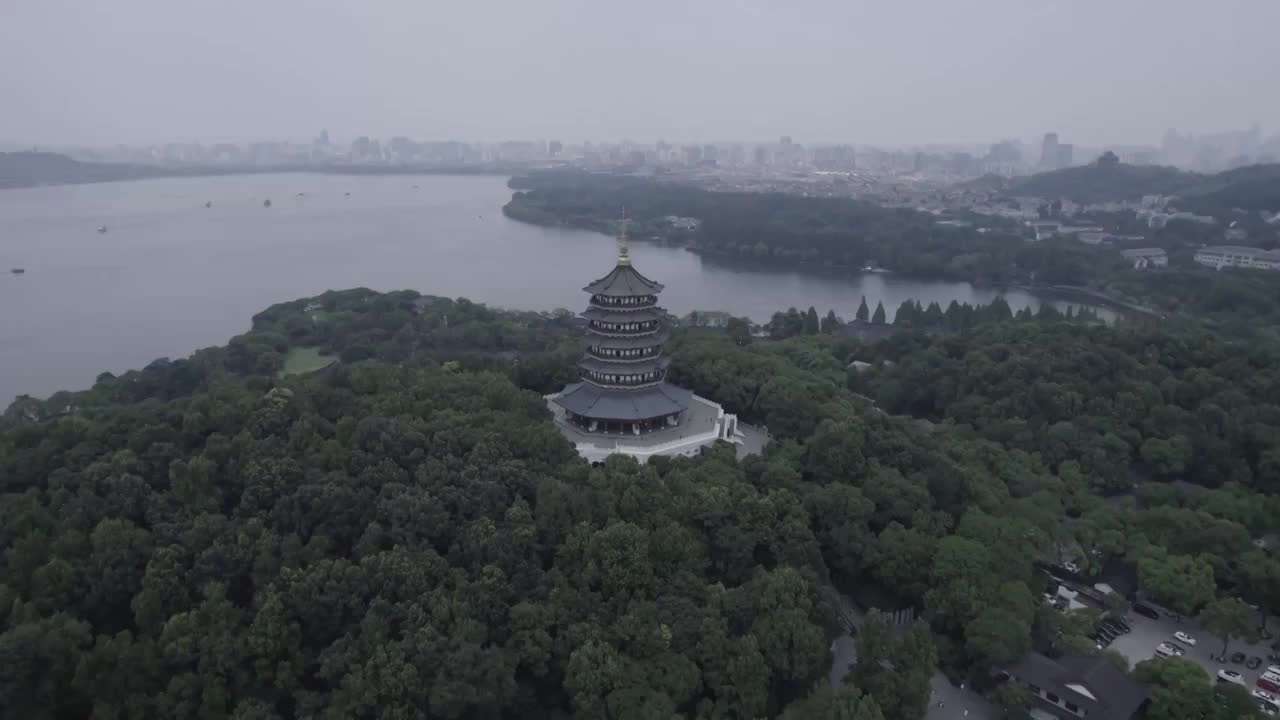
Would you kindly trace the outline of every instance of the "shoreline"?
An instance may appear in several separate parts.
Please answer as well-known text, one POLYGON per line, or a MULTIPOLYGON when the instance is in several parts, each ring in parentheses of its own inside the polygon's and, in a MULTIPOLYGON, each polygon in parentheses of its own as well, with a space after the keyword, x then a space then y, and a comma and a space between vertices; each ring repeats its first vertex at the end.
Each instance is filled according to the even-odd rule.
POLYGON ((489 176, 510 177, 526 169, 513 167, 426 166, 321 166, 284 164, 267 166, 204 167, 178 168, 143 166, 126 166, 112 169, 102 176, 88 176, 49 180, 10 180, 0 177, 0 191, 150 180, 222 177, 243 175, 298 174, 366 176, 452 175, 457 176, 489 176))
MULTIPOLYGON (((960 277, 911 273, 885 268, 868 270, 845 264, 817 262, 788 258, 755 258, 663 239, 632 236, 631 242, 644 242, 677 249, 731 264, 739 264, 757 269, 784 271, 822 272, 829 275, 845 277, 875 275, 925 282, 950 283, 966 283, 975 288, 993 289, 1001 293, 1011 290, 1025 292, 1043 301, 1058 299, 1080 302, 1120 313, 1133 313, 1164 320, 1165 315, 1156 310, 1133 304, 1088 289, 1069 286, 1040 286, 1017 281, 993 281, 983 278, 960 277)), ((520 209, 514 214, 509 211, 510 202, 502 207, 503 216, 516 221, 536 226, 589 231, 608 236, 600 227, 605 221, 578 224, 547 215, 548 222, 539 222, 543 217, 542 213, 532 213, 525 217, 520 209)))

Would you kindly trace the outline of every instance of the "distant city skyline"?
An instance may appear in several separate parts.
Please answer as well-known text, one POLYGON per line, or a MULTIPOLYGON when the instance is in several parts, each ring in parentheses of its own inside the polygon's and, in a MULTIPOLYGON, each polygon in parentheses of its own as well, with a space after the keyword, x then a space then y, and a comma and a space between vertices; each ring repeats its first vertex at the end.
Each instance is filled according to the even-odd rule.
POLYGON ((1191 0, 1082 0, 1068 5, 1007 0, 960 3, 938 0, 894 4, 833 0, 799 0, 785 5, 761 0, 652 1, 640 12, 627 5, 591 0, 443 3, 385 0, 371 7, 338 0, 228 1, 208 5, 145 0, 86 3, 76 0, 0 3, 0 85, 7 111, 0 115, 0 141, 19 144, 95 145, 295 139, 327 127, 335 137, 375 136, 492 141, 509 138, 582 140, 757 141, 789 135, 800 141, 898 146, 928 143, 973 144, 1014 137, 1029 141, 1051 131, 1077 146, 1158 143, 1166 127, 1198 134, 1278 122, 1280 97, 1271 90, 1280 2, 1233 0, 1211 8, 1191 0))

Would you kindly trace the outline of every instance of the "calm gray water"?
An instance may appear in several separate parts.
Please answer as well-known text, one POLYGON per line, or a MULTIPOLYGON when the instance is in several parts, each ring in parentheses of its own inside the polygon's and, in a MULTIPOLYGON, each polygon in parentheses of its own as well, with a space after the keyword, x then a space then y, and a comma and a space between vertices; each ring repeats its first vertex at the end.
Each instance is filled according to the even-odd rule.
MULTIPOLYGON (((58 390, 87 388, 98 373, 140 367, 158 357, 183 357, 201 347, 220 344, 249 328, 251 316, 271 304, 336 289, 364 286, 379 290, 411 289, 522 309, 582 308, 586 299, 580 287, 611 269, 617 253, 614 239, 590 232, 534 227, 503 218, 499 208, 511 197, 504 178, 467 176, 373 177, 282 174, 157 180, 0 191, 0 410, 20 392, 43 397, 58 390), (25 275, 10 275, 11 267, 25 267, 25 275)), ((722 310, 764 321, 779 308, 812 306, 851 318, 863 294, 871 306, 882 300, 890 315, 903 300, 987 303, 999 293, 964 283, 928 282, 878 275, 846 277, 725 265, 679 249, 633 243, 636 268, 667 285, 662 302, 670 311, 722 310)), ((1004 292, 1013 309, 1040 304, 1026 292, 1004 292)))

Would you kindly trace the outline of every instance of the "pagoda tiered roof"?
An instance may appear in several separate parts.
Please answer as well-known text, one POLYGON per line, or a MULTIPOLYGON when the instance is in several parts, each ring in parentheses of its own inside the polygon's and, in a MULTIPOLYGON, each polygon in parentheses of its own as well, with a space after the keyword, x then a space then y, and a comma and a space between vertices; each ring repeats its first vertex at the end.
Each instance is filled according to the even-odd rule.
POLYGON ((588 327, 587 331, 588 343, 593 346, 610 349, 623 350, 648 348, 663 345, 669 338, 668 334, 664 331, 639 335, 612 335, 598 332, 588 327))
POLYGON ((627 421, 640 420, 677 414, 688 408, 693 392, 664 382, 637 389, 623 390, 598 386, 588 382, 568 385, 554 401, 566 410, 582 417, 627 421))
POLYGON ((593 295, 600 295, 614 297, 623 297, 655 295, 661 292, 664 286, 643 276, 630 265, 620 263, 608 274, 583 288, 587 292, 593 295))
POLYGON ((632 310, 628 310, 621 308, 607 310, 599 307, 591 306, 582 312, 581 316, 589 320, 593 320, 598 322, 617 323, 647 322, 660 320, 663 316, 664 310, 655 306, 638 307, 632 310))
POLYGON ((663 371, 670 365, 670 359, 660 355, 636 359, 631 361, 621 360, 605 360, 588 355, 578 363, 578 367, 582 369, 600 373, 622 375, 632 375, 641 374, 651 371, 663 371))

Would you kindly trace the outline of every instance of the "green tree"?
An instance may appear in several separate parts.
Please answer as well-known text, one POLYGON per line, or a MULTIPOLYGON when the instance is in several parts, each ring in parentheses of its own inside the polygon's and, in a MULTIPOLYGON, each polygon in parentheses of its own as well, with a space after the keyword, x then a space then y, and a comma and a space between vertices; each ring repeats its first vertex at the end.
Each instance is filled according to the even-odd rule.
POLYGON ((981 666, 989 668, 999 668, 1007 666, 1025 656, 1031 650, 1031 629, 1030 624, 1011 611, 997 607, 989 607, 982 610, 965 628, 966 652, 981 666))
POLYGON ((1206 560, 1183 555, 1172 555, 1157 546, 1148 549, 1138 561, 1138 580, 1140 588, 1158 602, 1164 604, 1182 614, 1191 615, 1211 601, 1215 593, 1213 567, 1206 560))
POLYGON ((885 718, 874 698, 862 694, 857 688, 847 685, 834 689, 824 684, 813 693, 804 699, 789 706, 781 716, 782 720, 884 720, 885 718))
POLYGON ((745 318, 731 317, 727 320, 725 327, 726 333, 733 341, 737 346, 744 346, 750 344, 752 338, 750 321, 745 318))
POLYGON ((1256 632, 1252 609, 1240 599, 1232 597, 1216 600, 1207 604, 1201 612, 1199 618, 1205 629, 1222 639, 1224 644, 1221 656, 1225 658, 1231 638, 1249 638, 1256 632))
POLYGON ((1208 676, 1202 668, 1192 661, 1180 658, 1162 658, 1140 662, 1134 669, 1134 675, 1137 680, 1150 688, 1150 703, 1146 716, 1152 720, 1195 720, 1212 717, 1214 712, 1213 690, 1208 676))
POLYGON ((833 334, 843 323, 841 319, 836 316, 833 309, 829 309, 828 313, 823 317, 821 325, 821 332, 824 334, 833 334))
POLYGON ((855 315, 856 320, 862 322, 866 322, 870 319, 870 314, 865 295, 860 298, 860 302, 855 315))
POLYGON ((804 315, 803 326, 803 334, 810 335, 814 335, 819 334, 821 327, 819 317, 814 307, 811 305, 804 315))

